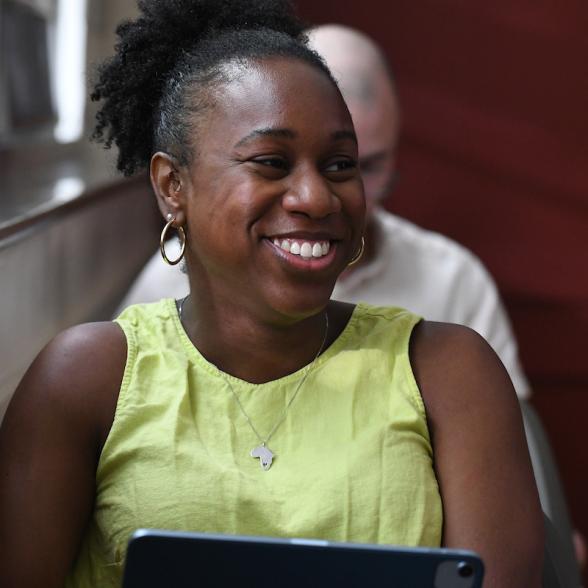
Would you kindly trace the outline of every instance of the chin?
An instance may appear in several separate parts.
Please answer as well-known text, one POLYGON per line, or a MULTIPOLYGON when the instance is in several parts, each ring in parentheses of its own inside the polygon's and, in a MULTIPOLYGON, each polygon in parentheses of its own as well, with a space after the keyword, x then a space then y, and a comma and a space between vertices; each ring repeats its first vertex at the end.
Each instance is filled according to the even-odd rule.
POLYGON ((327 305, 331 297, 334 287, 334 283, 327 286, 323 284, 296 288, 291 287, 283 288, 271 293, 266 300, 268 304, 275 312, 284 317, 289 317, 295 320, 301 320, 320 313, 327 305))

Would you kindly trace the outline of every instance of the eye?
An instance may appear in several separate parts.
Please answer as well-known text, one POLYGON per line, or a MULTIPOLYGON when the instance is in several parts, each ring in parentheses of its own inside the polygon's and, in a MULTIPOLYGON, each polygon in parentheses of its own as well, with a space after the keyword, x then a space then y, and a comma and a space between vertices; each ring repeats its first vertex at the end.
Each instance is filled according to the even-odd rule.
POLYGON ((252 163, 258 164, 262 166, 275 168, 284 170, 288 169, 289 165, 287 161, 283 157, 267 156, 252 159, 252 163))
POLYGON ((329 161, 327 165, 323 168, 323 172, 329 176, 332 179, 336 181, 344 181, 353 177, 356 175, 358 167, 357 161, 352 158, 345 157, 343 158, 339 158, 329 161))
POLYGON ((249 161, 253 169, 254 173, 265 179, 272 180, 278 180, 284 178, 288 173, 290 169, 290 162, 282 156, 265 155, 250 159, 249 161))

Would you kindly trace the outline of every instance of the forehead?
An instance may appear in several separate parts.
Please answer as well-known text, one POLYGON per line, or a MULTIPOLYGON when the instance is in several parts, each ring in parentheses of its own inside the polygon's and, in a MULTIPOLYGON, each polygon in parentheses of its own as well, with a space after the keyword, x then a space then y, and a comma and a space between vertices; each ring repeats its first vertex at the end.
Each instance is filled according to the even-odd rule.
POLYGON ((274 58, 256 62, 228 66, 228 80, 215 89, 213 100, 214 106, 211 111, 205 133, 199 139, 204 140, 210 139, 226 143, 235 142, 257 129, 274 128, 286 128, 301 136, 319 138, 343 130, 353 130, 353 124, 346 106, 337 88, 325 73, 299 60, 274 58))

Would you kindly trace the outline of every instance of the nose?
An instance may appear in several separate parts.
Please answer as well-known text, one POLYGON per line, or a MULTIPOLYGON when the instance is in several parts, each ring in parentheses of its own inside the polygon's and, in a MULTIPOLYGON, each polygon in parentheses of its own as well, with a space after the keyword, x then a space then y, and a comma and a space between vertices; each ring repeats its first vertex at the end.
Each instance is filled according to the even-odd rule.
POLYGON ((307 166, 290 175, 290 184, 287 191, 283 196, 282 205, 287 211, 304 215, 314 219, 324 218, 341 210, 341 201, 326 178, 315 167, 307 166))

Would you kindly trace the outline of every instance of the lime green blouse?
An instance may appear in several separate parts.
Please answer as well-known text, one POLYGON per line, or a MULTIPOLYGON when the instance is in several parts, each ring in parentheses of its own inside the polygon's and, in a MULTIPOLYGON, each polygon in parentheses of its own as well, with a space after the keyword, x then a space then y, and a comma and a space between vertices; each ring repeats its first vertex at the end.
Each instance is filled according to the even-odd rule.
POLYGON ((284 537, 324 538, 330 540, 424 546, 441 545, 442 512, 424 406, 412 372, 408 354, 409 336, 419 318, 405 310, 358 305, 342 334, 312 365, 272 382, 254 385, 220 372, 192 345, 179 320, 174 301, 169 298, 158 303, 128 307, 117 320, 127 337, 128 357, 112 428, 104 447, 97 470, 95 511, 67 586, 79 588, 119 586, 127 542, 133 530, 142 527, 284 537), (310 368, 310 373, 269 444, 276 457, 268 472, 249 453, 258 442, 226 383, 228 379, 260 434, 271 431, 300 380, 310 368))

